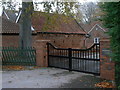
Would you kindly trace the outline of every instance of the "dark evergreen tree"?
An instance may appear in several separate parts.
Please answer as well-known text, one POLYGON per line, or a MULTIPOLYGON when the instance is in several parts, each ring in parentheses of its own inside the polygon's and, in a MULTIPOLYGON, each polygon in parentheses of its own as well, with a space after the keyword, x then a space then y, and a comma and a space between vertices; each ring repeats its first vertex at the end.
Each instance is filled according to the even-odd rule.
POLYGON ((107 2, 102 5, 102 6, 104 13, 105 11, 105 16, 103 18, 104 23, 105 27, 107 27, 109 29, 108 33, 110 36, 111 43, 112 55, 112 60, 115 61, 115 79, 117 87, 120 89, 120 2, 107 2))

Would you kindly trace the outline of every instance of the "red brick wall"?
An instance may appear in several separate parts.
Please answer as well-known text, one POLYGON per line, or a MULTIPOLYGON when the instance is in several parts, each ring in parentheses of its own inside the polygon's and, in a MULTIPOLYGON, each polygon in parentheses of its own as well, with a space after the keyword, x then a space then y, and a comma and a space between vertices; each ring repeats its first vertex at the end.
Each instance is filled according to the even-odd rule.
POLYGON ((7 47, 8 46, 12 46, 17 47, 19 44, 18 39, 19 41, 19 36, 17 35, 3 35, 2 38, 2 46, 7 47))
MULTIPOLYGON (((80 35, 76 34, 72 35, 74 34, 66 34, 68 35, 64 34, 39 34, 32 36, 33 46, 34 48, 35 46, 35 41, 38 40, 50 40, 52 44, 58 47, 65 48, 83 48, 84 44, 84 40, 82 39, 84 39, 84 35, 80 35)), ((19 35, 3 35, 2 38, 2 46, 11 46, 15 47, 19 46, 19 35)))
POLYGON ((83 38, 84 40, 84 35, 80 35, 74 34, 75 35, 71 34, 67 34, 69 35, 63 34, 38 34, 37 36, 37 40, 50 40, 52 44, 58 47, 65 48, 83 48, 84 41, 83 38))
MULTIPOLYGON (((2 46, 7 47, 7 46, 14 47, 18 47, 19 45, 19 35, 2 35, 2 46)), ((36 40, 36 36, 32 36, 33 45, 33 47, 36 40)))

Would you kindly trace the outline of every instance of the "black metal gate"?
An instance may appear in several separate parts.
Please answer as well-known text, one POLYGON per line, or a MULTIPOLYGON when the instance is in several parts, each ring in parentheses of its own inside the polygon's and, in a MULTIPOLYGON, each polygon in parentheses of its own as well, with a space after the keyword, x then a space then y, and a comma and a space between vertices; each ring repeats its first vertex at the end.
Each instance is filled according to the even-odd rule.
POLYGON ((48 46, 48 65, 49 67, 53 67, 65 69, 72 71, 77 71, 82 72, 89 73, 97 75, 101 74, 100 73, 100 44, 97 43, 90 47, 91 48, 85 49, 79 49, 63 48, 58 48, 49 43, 47 44, 48 46))

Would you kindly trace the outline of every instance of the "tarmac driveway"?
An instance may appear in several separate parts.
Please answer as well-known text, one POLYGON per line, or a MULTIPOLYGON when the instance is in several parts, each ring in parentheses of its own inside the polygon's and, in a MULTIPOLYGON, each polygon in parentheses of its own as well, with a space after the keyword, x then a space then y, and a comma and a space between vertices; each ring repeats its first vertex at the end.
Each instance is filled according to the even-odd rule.
MULTIPOLYGON (((31 70, 15 71, 3 71, 2 76, 2 87, 5 88, 57 88, 64 87, 65 88, 69 87, 67 88, 71 87, 68 85, 72 83, 72 81, 75 82, 75 80, 78 80, 78 78, 81 78, 85 76, 94 76, 90 74, 88 74, 77 72, 70 72, 67 70, 52 68, 41 68, 39 69, 31 70)), ((80 85, 80 81, 76 81, 79 82, 80 85)))

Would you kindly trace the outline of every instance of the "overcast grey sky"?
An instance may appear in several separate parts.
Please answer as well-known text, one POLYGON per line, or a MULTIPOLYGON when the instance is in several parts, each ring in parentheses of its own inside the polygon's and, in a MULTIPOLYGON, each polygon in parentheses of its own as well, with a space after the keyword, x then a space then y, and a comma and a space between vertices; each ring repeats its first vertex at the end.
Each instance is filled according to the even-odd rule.
MULTIPOLYGON (((77 1, 75 2, 82 2, 80 3, 87 2, 96 2, 98 0, 33 0, 33 2, 41 2, 45 1, 43 2, 48 1, 57 1, 61 2, 66 1, 70 2, 75 1, 73 2, 77 1)), ((5 0, 8 1, 17 2, 22 3, 22 0, 5 0)), ((0 5, 0 17, 2 13, 2 7, 0 5)), ((42 5, 39 5, 39 7, 42 11, 43 8, 42 5)), ((15 8, 17 9, 18 11, 19 6, 15 8)), ((29 0, 23 0, 26 1, 31 1, 29 0)), ((2 0, 0 0, 0 1, 4 1, 2 0)))
MULTIPOLYGON (((82 3, 89 2, 103 2, 101 1, 106 2, 116 2, 120 1, 120 0, 33 0, 33 2, 41 2, 45 1, 43 2, 48 1, 57 1, 61 2, 65 1, 72 2, 78 2, 82 3)), ((18 2, 22 3, 22 0, 5 0, 6 1, 18 2)), ((2 6, 0 4, 0 15, 1 17, 2 10, 2 6)), ((39 5, 39 8, 42 9, 43 9, 42 5, 39 5)), ((23 1, 28 1, 29 2, 31 0, 25 0, 23 1)), ((3 2, 4 0, 0 0, 0 2, 3 2)), ((20 6, 16 7, 16 9, 20 8, 18 7, 20 6)))

